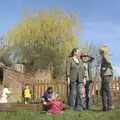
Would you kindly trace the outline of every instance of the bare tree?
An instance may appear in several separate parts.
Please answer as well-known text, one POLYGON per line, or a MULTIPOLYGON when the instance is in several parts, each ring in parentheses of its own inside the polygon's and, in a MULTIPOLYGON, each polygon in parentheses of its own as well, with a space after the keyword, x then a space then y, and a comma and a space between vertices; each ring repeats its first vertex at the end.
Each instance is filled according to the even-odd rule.
POLYGON ((100 77, 99 74, 100 69, 99 71, 100 67, 100 59, 101 61, 99 53, 99 47, 96 45, 92 43, 88 43, 85 48, 88 53, 88 54, 94 58, 94 61, 92 63, 93 74, 93 78, 96 80, 99 80, 100 77))

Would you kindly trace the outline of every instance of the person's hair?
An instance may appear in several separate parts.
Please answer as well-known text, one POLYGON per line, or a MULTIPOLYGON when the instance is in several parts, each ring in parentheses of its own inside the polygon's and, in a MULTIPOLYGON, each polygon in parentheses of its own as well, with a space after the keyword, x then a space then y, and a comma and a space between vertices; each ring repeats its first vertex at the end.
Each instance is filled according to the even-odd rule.
POLYGON ((7 88, 8 86, 9 85, 4 85, 4 88, 7 88))
POLYGON ((100 50, 99 51, 100 55, 104 55, 106 53, 104 51, 100 50))
POLYGON ((53 87, 49 87, 48 86, 47 91, 52 90, 53 90, 53 87))
POLYGON ((29 86, 29 84, 25 84, 25 86, 29 86))
POLYGON ((78 52, 76 51, 80 49, 78 48, 73 48, 69 56, 69 57, 73 57, 75 52, 78 52))
POLYGON ((82 51, 81 54, 80 58, 82 59, 84 57, 88 56, 88 53, 84 51, 82 51))
POLYGON ((61 97, 56 93, 54 92, 52 95, 52 99, 59 99, 61 97))
POLYGON ((107 54, 108 54, 109 48, 108 50, 108 46, 104 45, 105 46, 101 46, 99 49, 99 50, 100 55, 104 55, 103 56, 107 54))

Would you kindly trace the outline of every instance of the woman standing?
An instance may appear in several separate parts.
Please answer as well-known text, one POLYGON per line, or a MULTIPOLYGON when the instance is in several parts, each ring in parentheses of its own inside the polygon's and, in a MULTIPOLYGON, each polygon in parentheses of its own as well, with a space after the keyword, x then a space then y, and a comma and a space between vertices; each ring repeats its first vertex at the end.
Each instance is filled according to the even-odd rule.
POLYGON ((78 48, 74 48, 71 53, 67 62, 67 70, 66 68, 67 79, 69 86, 69 93, 68 100, 68 104, 71 109, 72 109, 76 108, 75 109, 80 111, 83 110, 83 105, 82 94, 83 80, 84 74, 84 70, 83 65, 81 60, 80 62, 80 50, 78 48))
POLYGON ((93 57, 89 56, 87 52, 84 52, 81 56, 81 60, 83 61, 85 76, 84 74, 85 79, 84 77, 85 81, 85 85, 86 93, 86 100, 85 98, 86 102, 86 106, 85 104, 86 107, 85 108, 89 110, 92 108, 92 101, 91 90, 92 88, 91 87, 93 78, 92 77, 92 63, 94 59, 93 57))

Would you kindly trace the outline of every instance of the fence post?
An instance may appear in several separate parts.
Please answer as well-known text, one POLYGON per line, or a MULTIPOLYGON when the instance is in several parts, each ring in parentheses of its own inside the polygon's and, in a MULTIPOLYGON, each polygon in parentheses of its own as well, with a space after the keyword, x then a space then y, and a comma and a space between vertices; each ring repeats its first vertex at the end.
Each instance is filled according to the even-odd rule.
POLYGON ((36 85, 32 84, 33 89, 32 87, 33 91, 32 89, 33 99, 34 101, 35 99, 35 87, 34 86, 36 85))

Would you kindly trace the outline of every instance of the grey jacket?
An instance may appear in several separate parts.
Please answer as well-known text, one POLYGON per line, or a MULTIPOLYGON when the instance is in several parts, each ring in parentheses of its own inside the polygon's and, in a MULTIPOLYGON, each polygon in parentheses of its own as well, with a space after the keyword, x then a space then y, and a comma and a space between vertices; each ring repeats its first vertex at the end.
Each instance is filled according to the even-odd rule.
POLYGON ((100 71, 101 77, 108 76, 113 76, 113 70, 111 62, 108 56, 103 56, 101 62, 101 67, 100 71))
POLYGON ((71 83, 73 81, 83 82, 84 72, 84 67, 82 61, 78 62, 80 63, 78 64, 74 61, 72 57, 70 58, 68 58, 66 68, 66 73, 67 77, 71 77, 70 78, 71 83))

